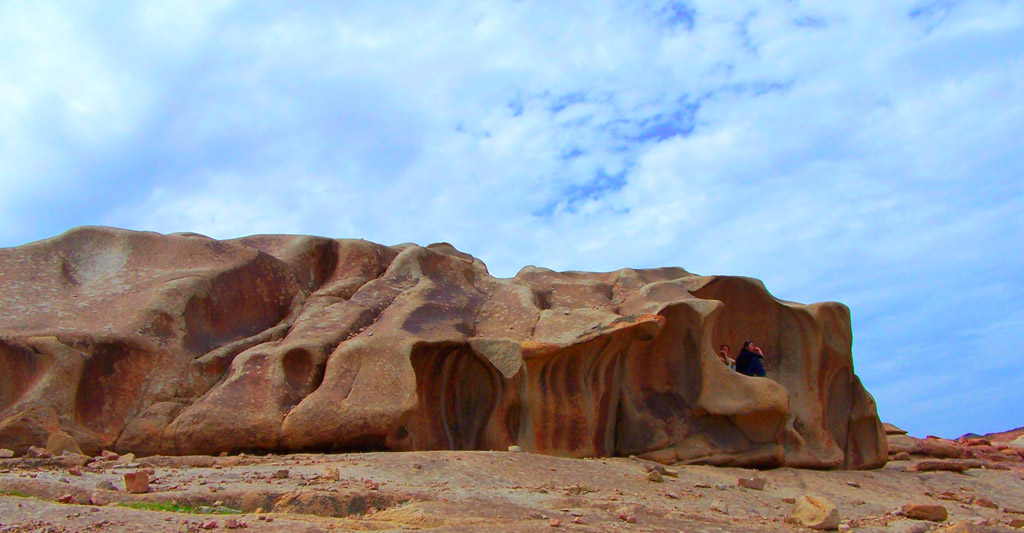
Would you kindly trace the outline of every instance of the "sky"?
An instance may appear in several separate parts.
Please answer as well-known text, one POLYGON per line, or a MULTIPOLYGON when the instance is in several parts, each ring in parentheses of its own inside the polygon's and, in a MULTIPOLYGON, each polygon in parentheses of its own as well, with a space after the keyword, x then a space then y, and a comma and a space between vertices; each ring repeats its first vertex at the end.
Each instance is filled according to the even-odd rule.
POLYGON ((681 1, 267 2, 203 0, 148 2, 3 2, 0 12, 0 247, 17 246, 87 224, 166 232, 192 231, 222 239, 268 232, 366 239, 384 244, 448 242, 484 261, 495 276, 511 277, 524 265, 590 272, 677 265, 698 274, 744 275, 761 279, 776 297, 800 302, 841 301, 852 309, 855 370, 877 401, 881 418, 920 436, 994 432, 1024 426, 1016 401, 1024 383, 1024 206, 1024 2, 991 0, 777 1, 681 1))

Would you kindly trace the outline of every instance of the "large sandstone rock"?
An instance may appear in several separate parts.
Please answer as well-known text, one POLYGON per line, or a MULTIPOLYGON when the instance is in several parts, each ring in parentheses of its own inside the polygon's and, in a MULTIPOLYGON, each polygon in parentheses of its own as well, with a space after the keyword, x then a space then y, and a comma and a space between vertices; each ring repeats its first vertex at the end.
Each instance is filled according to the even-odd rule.
POLYGON ((527 266, 511 280, 491 277, 482 262, 445 244, 384 246, 364 241, 298 236, 257 236, 223 242, 192 234, 164 235, 87 226, 47 240, 0 251, 0 374, 0 446, 24 453, 32 445, 45 446, 56 433, 63 446, 94 454, 105 448, 147 454, 207 454, 236 450, 463 449, 521 450, 574 457, 633 454, 661 461, 763 466, 870 468, 885 464, 886 438, 872 399, 853 372, 849 310, 838 302, 804 305, 777 300, 755 279, 696 275, 677 268, 562 273, 527 266), (769 379, 741 376, 719 363, 714 348, 725 342, 737 348, 748 337, 766 348, 769 379))

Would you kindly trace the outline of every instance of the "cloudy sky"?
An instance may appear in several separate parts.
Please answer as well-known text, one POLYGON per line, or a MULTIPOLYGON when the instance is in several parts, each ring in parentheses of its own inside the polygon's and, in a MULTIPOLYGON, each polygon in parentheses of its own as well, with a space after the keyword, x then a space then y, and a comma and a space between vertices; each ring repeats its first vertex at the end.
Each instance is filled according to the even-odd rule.
POLYGON ((447 242, 482 259, 496 276, 513 276, 522 265, 594 271, 675 265, 700 274, 736 274, 761 278, 779 298, 805 302, 839 300, 852 307, 856 370, 879 403, 881 417, 919 435, 998 431, 1024 425, 1018 400, 1024 383, 1024 2, 990 0, 778 1, 642 1, 308 2, 301 4, 197 0, 135 3, 119 9, 79 2, 4 2, 0 12, 0 246, 14 246, 60 233, 72 226, 97 224, 163 232, 196 231, 221 239, 257 233, 295 233, 364 238, 385 244, 447 242))

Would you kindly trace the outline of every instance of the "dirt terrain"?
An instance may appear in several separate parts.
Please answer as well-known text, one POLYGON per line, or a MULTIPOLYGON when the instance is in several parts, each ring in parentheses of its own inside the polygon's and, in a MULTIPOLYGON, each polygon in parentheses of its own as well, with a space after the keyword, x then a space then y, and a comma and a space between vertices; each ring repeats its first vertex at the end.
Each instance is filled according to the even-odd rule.
POLYGON ((8 458, 0 461, 0 532, 43 531, 189 531, 234 529, 252 531, 404 530, 453 531, 530 531, 560 529, 579 531, 788 531, 801 529, 785 522, 796 498, 811 494, 834 501, 840 516, 839 530, 878 531, 1007 531, 1015 519, 1024 522, 1024 471, 1020 463, 978 465, 979 461, 943 460, 946 465, 975 466, 964 471, 915 471, 924 458, 891 462, 882 469, 862 471, 829 471, 783 468, 764 470, 706 466, 665 466, 634 458, 569 459, 527 453, 439 451, 430 452, 162 457, 89 457, 69 454, 53 458, 8 458), (898 512, 906 503, 943 505, 949 516, 944 522, 913 520, 898 512), (147 493, 127 492, 124 475, 141 472, 149 478, 147 493), (739 487, 739 478, 765 479, 764 489, 739 487))

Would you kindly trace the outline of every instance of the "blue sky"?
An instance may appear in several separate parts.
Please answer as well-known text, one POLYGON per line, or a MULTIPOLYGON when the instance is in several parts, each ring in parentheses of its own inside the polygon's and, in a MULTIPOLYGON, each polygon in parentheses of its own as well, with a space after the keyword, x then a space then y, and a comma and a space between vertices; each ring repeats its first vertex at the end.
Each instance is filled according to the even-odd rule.
POLYGON ((918 435, 997 431, 1024 425, 1015 402, 1024 386, 1020 344, 1024 334, 1024 31, 1024 1, 714 2, 308 2, 298 8, 275 2, 200 1, 127 3, 115 10, 100 2, 0 3, 0 246, 13 246, 55 235, 75 225, 97 224, 163 232, 194 231, 222 239, 256 233, 295 233, 364 238, 385 244, 447 242, 482 259, 496 276, 512 276, 522 265, 601 271, 627 267, 680 266, 700 274, 736 274, 760 278, 780 298, 804 302, 838 300, 852 307, 856 370, 878 402, 882 417, 918 435))

